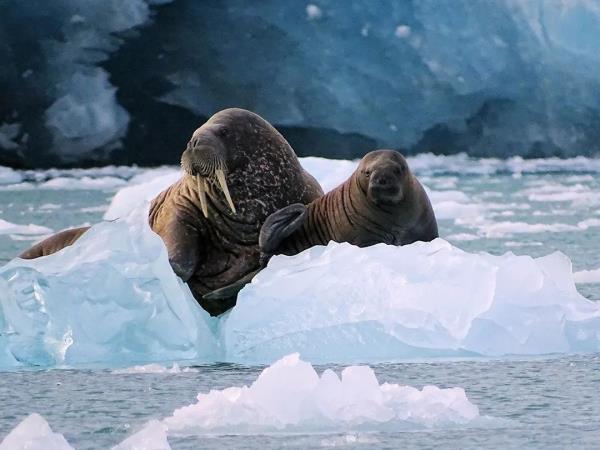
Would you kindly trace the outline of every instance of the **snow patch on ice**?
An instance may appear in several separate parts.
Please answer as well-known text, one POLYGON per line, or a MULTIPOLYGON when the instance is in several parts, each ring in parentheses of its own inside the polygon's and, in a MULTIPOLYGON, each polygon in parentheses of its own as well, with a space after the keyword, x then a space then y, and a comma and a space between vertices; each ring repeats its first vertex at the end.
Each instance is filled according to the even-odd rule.
POLYGON ((195 404, 175 410, 173 416, 163 419, 169 433, 186 434, 218 433, 237 434, 270 432, 283 430, 290 431, 334 431, 350 429, 398 431, 467 425, 479 417, 478 408, 468 400, 462 388, 441 389, 435 386, 426 386, 421 390, 412 387, 378 382, 373 370, 367 366, 353 366, 345 368, 339 376, 329 368, 320 377, 311 364, 300 359, 298 353, 288 355, 263 370, 252 386, 232 387, 222 390, 212 390, 207 394, 200 393, 195 404))
POLYGON ((307 18, 310 20, 317 20, 321 18, 323 14, 321 8, 314 4, 309 4, 306 6, 306 10, 307 18))

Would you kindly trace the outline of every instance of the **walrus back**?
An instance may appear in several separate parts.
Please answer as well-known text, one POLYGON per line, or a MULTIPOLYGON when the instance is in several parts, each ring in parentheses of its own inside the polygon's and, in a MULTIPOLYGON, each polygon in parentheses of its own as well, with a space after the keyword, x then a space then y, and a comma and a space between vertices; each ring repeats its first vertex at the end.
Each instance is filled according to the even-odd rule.
POLYGON ((55 253, 72 244, 91 227, 80 227, 78 228, 70 229, 59 232, 38 243, 18 256, 22 259, 33 259, 55 253))

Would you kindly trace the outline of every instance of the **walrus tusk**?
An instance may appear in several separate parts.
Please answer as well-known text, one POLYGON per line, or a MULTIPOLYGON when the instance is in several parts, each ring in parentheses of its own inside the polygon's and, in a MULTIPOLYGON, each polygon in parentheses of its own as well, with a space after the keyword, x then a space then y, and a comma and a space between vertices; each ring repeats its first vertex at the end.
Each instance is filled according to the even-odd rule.
POLYGON ((219 169, 215 171, 215 172, 217 179, 222 190, 233 213, 237 213, 233 202, 231 198, 229 190, 227 185, 224 171, 221 169, 219 169))
POLYGON ((205 217, 208 218, 208 208, 206 196, 206 189, 205 180, 200 176, 196 177, 197 181, 197 185, 199 196, 202 211, 205 217))

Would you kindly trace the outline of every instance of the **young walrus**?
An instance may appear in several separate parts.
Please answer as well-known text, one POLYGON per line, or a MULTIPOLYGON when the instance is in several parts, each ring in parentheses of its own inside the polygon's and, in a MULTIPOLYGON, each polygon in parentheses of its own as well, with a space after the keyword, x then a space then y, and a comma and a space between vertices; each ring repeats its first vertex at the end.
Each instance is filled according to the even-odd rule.
POLYGON ((419 241, 430 241, 438 237, 437 222, 429 199, 423 187, 411 172, 405 159, 399 152, 391 150, 376 150, 365 155, 354 173, 341 185, 307 205, 295 204, 284 208, 269 216, 261 229, 260 242, 261 250, 266 258, 276 254, 293 255, 315 245, 326 245, 329 241, 347 242, 363 248, 377 243, 404 245, 419 241))
MULTIPOLYGON (((160 194, 152 201, 149 214, 149 222, 153 231, 160 235, 166 246, 170 263, 175 273, 187 283, 199 304, 212 315, 218 315, 235 305, 237 292, 214 299, 204 295, 256 272, 260 266, 259 232, 266 218, 275 211, 294 203, 307 204, 323 194, 319 183, 302 168, 294 151, 280 133, 265 120, 256 114, 242 109, 227 109, 213 115, 209 120, 194 132, 181 158, 183 177, 160 194)), ((29 259, 53 253, 72 243, 88 229, 82 228, 59 233, 43 241, 20 256, 29 259)))
MULTIPOLYGON (((343 184, 308 204, 292 204, 270 215, 263 224, 260 235, 261 263, 263 268, 271 256, 278 254, 293 255, 316 245, 326 245, 329 241, 346 242, 362 247, 380 243, 400 246, 419 241, 430 241, 438 237, 437 222, 429 199, 423 187, 411 172, 405 159, 399 152, 391 150, 375 150, 364 156, 355 172, 343 184)), ((214 299, 237 292, 251 280, 249 276, 208 295, 214 299)))

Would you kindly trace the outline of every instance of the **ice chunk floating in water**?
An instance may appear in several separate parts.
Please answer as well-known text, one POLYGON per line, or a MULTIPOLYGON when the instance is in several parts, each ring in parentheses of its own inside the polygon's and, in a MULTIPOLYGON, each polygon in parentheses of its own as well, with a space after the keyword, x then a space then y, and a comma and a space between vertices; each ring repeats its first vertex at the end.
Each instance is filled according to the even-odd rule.
POLYGON ((298 354, 291 354, 278 361, 263 371, 250 387, 232 387, 222 390, 211 390, 208 394, 200 393, 195 404, 175 410, 173 416, 164 419, 169 434, 238 433, 261 433, 280 430, 293 431, 336 431, 348 429, 397 431, 466 425, 480 418, 478 408, 468 400, 462 388, 441 389, 434 386, 426 386, 421 390, 412 387, 386 383, 380 384, 371 368, 367 366, 355 366, 344 368, 340 377, 329 368, 319 376, 311 364, 300 359, 298 354))
MULTIPOLYGON (((232 387, 198 394, 196 403, 175 410, 172 415, 162 420, 150 420, 138 431, 113 448, 113 450, 170 450, 169 436, 194 435, 293 433, 301 432, 338 433, 342 431, 382 431, 387 432, 495 425, 498 420, 487 416, 480 416, 478 407, 470 402, 462 387, 440 388, 428 385, 421 389, 397 384, 379 383, 373 370, 367 366, 353 366, 343 369, 340 376, 328 368, 320 376, 309 362, 302 361, 297 353, 288 355, 265 369, 250 386, 232 387)), ((19 448, 46 450, 52 449, 63 450, 71 448, 60 434, 54 434, 43 418, 36 414, 32 414, 12 430, 0 446, 0 450, 19 448)))
POLYGON ((10 432, 0 444, 0 450, 73 450, 62 434, 53 432, 46 420, 38 414, 33 413, 25 419, 10 432))
POLYGON ((16 259, 0 269, 0 366, 13 366, 19 363, 31 365, 71 365, 97 363, 105 365, 197 358, 215 360, 216 342, 208 324, 208 314, 199 307, 186 286, 171 270, 162 240, 148 228, 147 209, 139 209, 123 220, 97 224, 82 236, 75 244, 47 257, 31 260, 16 259))
POLYGON ((519 354, 526 355, 600 350, 600 307, 579 294, 574 286, 570 260, 559 252, 537 259, 510 253, 500 256, 466 253, 440 238, 430 243, 418 243, 401 247, 378 245, 363 249, 347 244, 330 243, 327 247, 315 247, 293 257, 278 256, 240 293, 237 305, 223 321, 222 332, 228 360, 250 362, 268 361, 297 350, 310 361, 371 361, 444 356, 497 355, 519 354))

